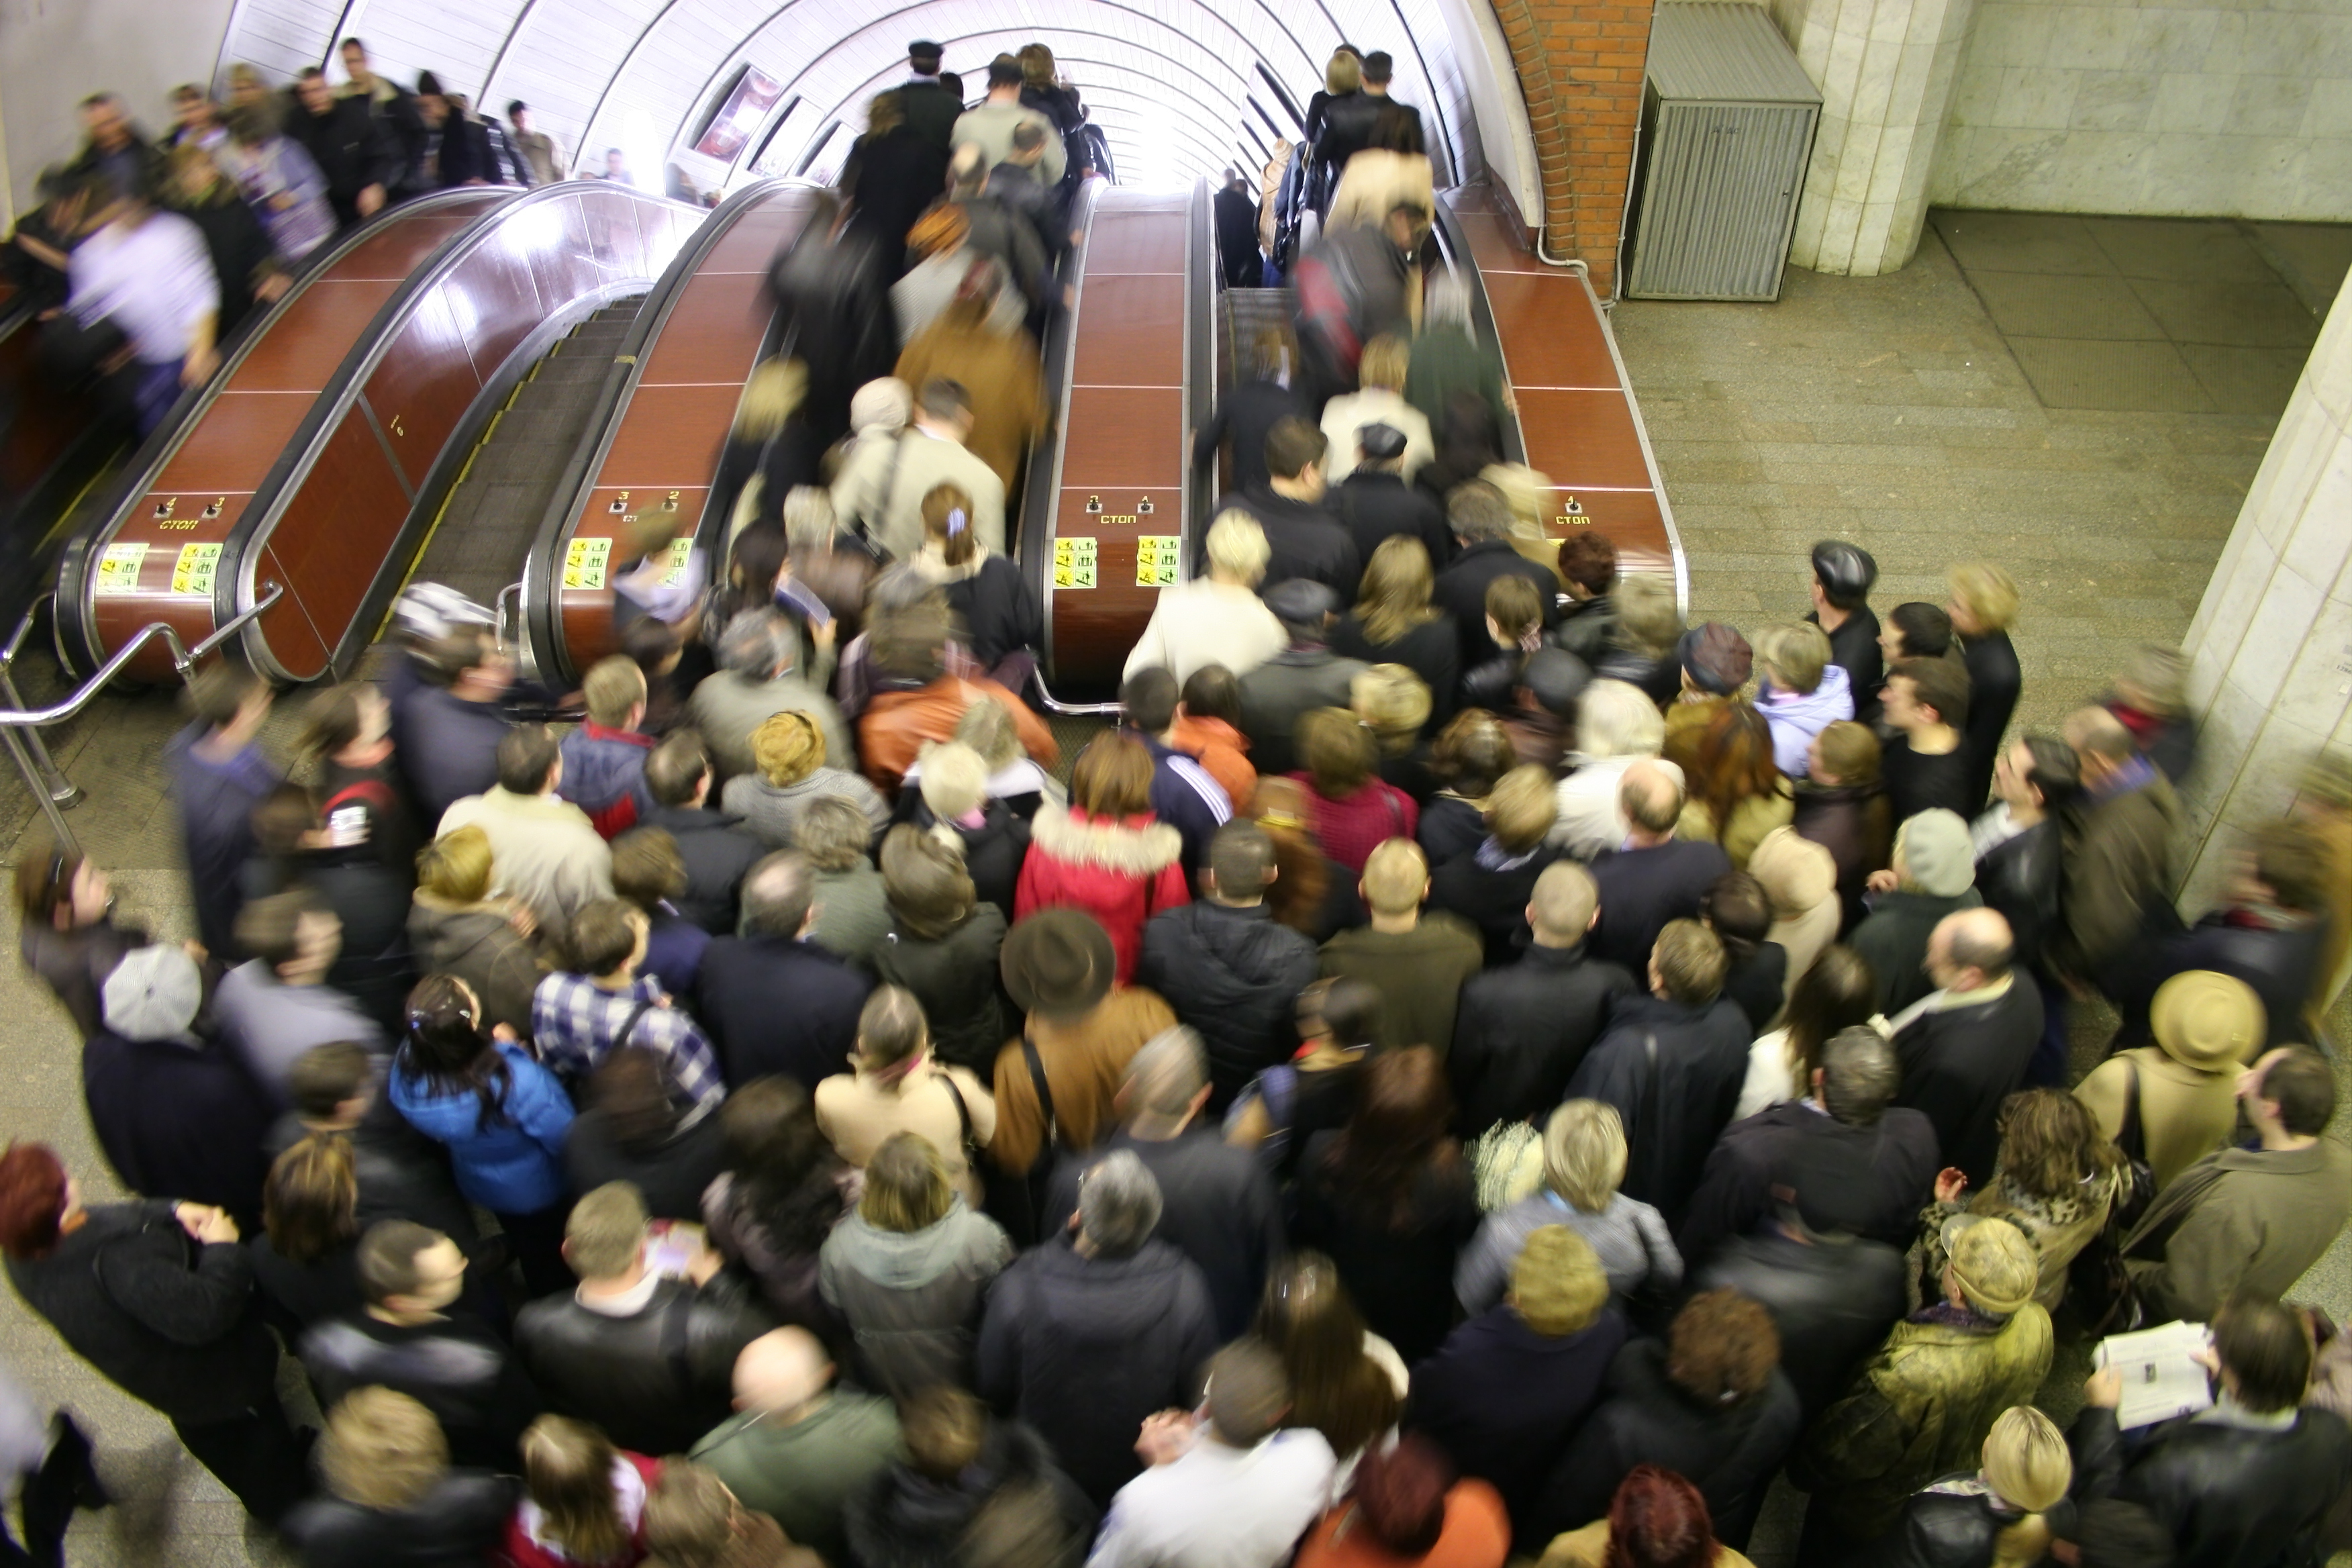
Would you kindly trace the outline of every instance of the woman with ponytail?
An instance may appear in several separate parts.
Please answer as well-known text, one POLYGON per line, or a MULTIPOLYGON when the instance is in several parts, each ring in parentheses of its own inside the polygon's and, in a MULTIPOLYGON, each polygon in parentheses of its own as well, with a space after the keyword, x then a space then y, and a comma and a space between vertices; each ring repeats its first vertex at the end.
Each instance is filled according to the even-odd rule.
POLYGON ((918 1132, 940 1152, 951 1184, 977 1212, 984 1195, 981 1175, 971 1167, 971 1152, 986 1146, 995 1132, 996 1112, 992 1094, 970 1070, 936 1062, 924 1009, 909 991, 886 984, 871 994, 860 1014, 856 1048, 848 1062, 856 1070, 826 1079, 817 1085, 813 1098, 817 1124, 845 1163, 863 1170, 887 1139, 901 1131, 918 1132))
POLYGON ((1021 690, 1034 662, 1034 647, 1042 638, 1042 611, 1037 598, 1011 558, 987 550, 973 525, 973 500, 961 487, 943 483, 931 488, 920 503, 926 541, 911 563, 919 573, 941 585, 973 655, 998 683, 1013 691, 1021 690))
POLYGON ((1886 1568, 2027 1568, 2044 1560, 2053 1535, 2043 1515, 2067 1495, 2074 1474, 2065 1436, 2042 1411, 2030 1405, 2011 1406, 1996 1420, 1984 1443, 1979 1472, 1943 1478, 1907 1500, 1886 1568))

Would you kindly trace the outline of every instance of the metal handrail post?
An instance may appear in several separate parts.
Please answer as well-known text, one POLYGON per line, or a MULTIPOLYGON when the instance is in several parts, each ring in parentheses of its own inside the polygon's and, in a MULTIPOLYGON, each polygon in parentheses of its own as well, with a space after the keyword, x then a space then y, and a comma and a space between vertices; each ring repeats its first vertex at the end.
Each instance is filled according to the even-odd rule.
MULTIPOLYGON (((23 747, 39 771, 40 782, 35 783, 29 774, 27 783, 58 808, 69 808, 80 802, 84 793, 64 775, 37 729, 22 735, 23 747)), ((54 600, 53 592, 39 595, 27 610, 4 648, 0 648, 0 694, 11 706, 21 709, 25 702, 13 679, 13 666, 42 605, 54 600)))
POLYGON ((100 668, 64 700, 46 708, 0 710, 0 730, 31 729, 69 719, 79 713, 149 641, 160 636, 170 649, 175 669, 185 679, 201 658, 223 644, 282 596, 283 585, 272 583, 264 584, 265 592, 253 605, 237 615, 190 649, 182 644, 175 629, 165 622, 150 623, 125 643, 100 668))

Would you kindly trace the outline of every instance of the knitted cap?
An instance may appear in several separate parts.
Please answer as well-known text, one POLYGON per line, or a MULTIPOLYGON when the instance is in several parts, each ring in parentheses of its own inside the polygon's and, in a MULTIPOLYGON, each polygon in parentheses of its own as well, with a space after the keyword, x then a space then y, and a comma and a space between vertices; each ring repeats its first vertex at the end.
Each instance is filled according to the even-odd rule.
POLYGON ((1711 621, 1685 630, 1678 641, 1678 655, 1682 669, 1696 687, 1717 695, 1727 695, 1739 689, 1751 677, 1753 663, 1752 648, 1747 639, 1733 627, 1711 621))
POLYGON ((2032 1302, 2039 1281, 2038 1258, 2032 1244, 2011 1223, 1996 1218, 1961 1214, 1947 1223, 1942 1233, 1954 1278, 1969 1303, 1988 1315, 2008 1317, 2032 1302))
POLYGON ((1957 897, 1973 885, 1974 849, 1968 826, 1955 812, 1937 807, 1919 813, 1905 821, 1898 832, 1896 852, 1920 891, 1940 898, 1957 897))
POLYGON ((2250 1062, 2266 1038, 2266 1013, 2257 993, 2242 980, 2211 971, 2189 971, 2174 975, 2158 989, 2150 1005, 2150 1027, 2159 1047, 2178 1062, 2210 1073, 2250 1062))

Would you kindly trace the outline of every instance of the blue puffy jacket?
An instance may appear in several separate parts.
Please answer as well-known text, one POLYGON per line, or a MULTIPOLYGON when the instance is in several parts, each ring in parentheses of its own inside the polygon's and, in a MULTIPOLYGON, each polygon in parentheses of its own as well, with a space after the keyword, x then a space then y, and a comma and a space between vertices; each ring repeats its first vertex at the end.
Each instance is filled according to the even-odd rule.
POLYGON ((496 1047, 512 1075, 503 1100, 504 1121, 494 1113, 484 1125, 479 1099, 474 1092, 436 1093, 402 1060, 390 1074, 389 1097, 394 1106, 421 1134, 448 1146, 457 1186, 465 1197, 501 1215, 536 1214, 559 1204, 566 1192, 562 1152, 575 1112, 560 1081, 517 1044, 500 1040, 496 1047))
POLYGON ((582 808, 602 837, 609 842, 656 809, 645 783, 646 762, 656 742, 652 736, 587 722, 561 742, 562 770, 556 794, 582 808))

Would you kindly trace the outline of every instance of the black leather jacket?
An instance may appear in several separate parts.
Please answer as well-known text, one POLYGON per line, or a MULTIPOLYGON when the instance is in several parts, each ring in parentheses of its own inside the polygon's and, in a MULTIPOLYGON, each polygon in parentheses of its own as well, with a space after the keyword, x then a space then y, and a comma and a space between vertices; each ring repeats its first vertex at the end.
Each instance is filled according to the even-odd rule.
POLYGON ((554 1411, 595 1422, 621 1447, 653 1456, 681 1452, 731 1415, 731 1378, 736 1357, 747 1343, 777 1325, 742 1284, 723 1272, 700 1290, 677 1279, 659 1281, 645 1309, 619 1318, 590 1310, 567 1294, 530 1303, 517 1318, 516 1352, 554 1411))
POLYGON ((2032 966, 2038 959, 2046 933, 2055 930, 2059 906, 2063 849, 2057 821, 2053 818, 2037 824, 1989 850, 1976 866, 1976 885, 1987 906, 2000 912, 2011 925, 2019 961, 2032 966))
MULTIPOLYGON (((1988 1568, 1994 1562, 2000 1533, 2026 1516, 2006 1510, 1975 1476, 1960 1474, 1943 1478, 1907 1500, 1891 1546, 1893 1554, 1884 1568, 1988 1568)), ((2071 1505, 2062 1502, 2058 1507, 2071 1514, 2071 1505)))
POLYGON ((2322 1560, 2315 1545, 2317 1527, 2352 1475, 2352 1426, 2328 1411, 2304 1408, 2286 1430, 2263 1431, 2187 1418, 2155 1426, 2134 1451, 2126 1455, 2113 1409, 2085 1407, 2068 1436, 2075 1464, 2074 1496, 2079 1501, 2112 1495, 2143 1505, 2173 1532, 2179 1562, 2221 1568, 2307 1568, 2322 1560))
POLYGON ((519 1489, 514 1481, 477 1470, 455 1470, 446 1473, 420 1500, 405 1510, 376 1510, 326 1497, 316 1497, 299 1506, 284 1523, 284 1533, 298 1547, 304 1568, 476 1568, 500 1542, 519 1489))
POLYGON ((1774 1232, 1736 1237, 1723 1245, 1693 1281, 1698 1289, 1731 1289, 1760 1303, 1772 1316, 1781 1342, 1781 1368, 1796 1389, 1808 1420, 1839 1398, 1850 1384, 1854 1372, 1878 1347, 1906 1310, 1903 1252, 1883 1243, 1835 1237, 1808 1246, 1774 1232))

